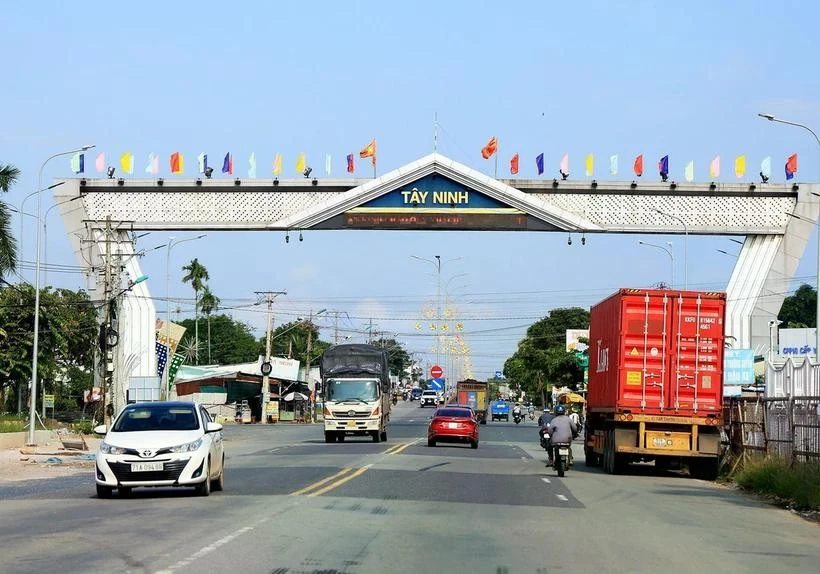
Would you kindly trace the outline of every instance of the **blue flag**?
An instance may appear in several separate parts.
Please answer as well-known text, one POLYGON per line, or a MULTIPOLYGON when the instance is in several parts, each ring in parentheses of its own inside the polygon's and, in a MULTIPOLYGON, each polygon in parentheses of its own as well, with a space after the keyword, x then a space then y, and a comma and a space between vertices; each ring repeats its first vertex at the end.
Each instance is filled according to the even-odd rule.
POLYGON ((658 166, 659 172, 662 177, 667 177, 669 172, 669 160, 668 155, 664 155, 659 161, 658 166))
POLYGON ((542 153, 536 157, 536 161, 537 171, 538 175, 542 175, 544 171, 544 154, 542 153))

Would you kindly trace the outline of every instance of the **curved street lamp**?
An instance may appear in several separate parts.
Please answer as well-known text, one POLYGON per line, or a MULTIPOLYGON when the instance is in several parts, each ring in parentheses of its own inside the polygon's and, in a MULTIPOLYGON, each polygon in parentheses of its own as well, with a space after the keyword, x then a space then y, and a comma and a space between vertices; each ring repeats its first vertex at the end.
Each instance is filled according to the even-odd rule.
POLYGON ((657 248, 662 250, 667 253, 670 258, 670 270, 671 274, 670 279, 670 288, 674 289, 674 255, 672 249, 672 242, 670 241, 666 242, 669 247, 668 248, 661 245, 656 244, 643 241, 638 241, 638 245, 642 245, 657 248))
POLYGON ((684 290, 688 290, 688 267, 687 254, 688 232, 687 224, 679 217, 656 208, 652 209, 657 213, 663 215, 677 221, 683 226, 685 235, 684 240, 684 290))

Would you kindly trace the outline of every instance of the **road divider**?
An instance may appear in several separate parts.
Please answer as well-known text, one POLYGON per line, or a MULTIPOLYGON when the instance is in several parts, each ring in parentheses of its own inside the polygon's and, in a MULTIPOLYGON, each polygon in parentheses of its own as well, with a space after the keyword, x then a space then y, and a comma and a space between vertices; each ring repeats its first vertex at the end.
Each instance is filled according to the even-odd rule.
POLYGON ((347 474, 354 470, 352 467, 346 467, 334 475, 313 483, 299 490, 292 492, 290 496, 296 496, 308 493, 312 490, 322 487, 322 486, 347 474))
POLYGON ((307 494, 307 496, 312 497, 318 496, 336 488, 361 475, 369 469, 371 465, 366 466, 358 469, 354 472, 340 478, 324 487, 307 494))
POLYGON ((390 455, 399 453, 414 443, 401 443, 391 447, 384 451, 384 454, 390 455))

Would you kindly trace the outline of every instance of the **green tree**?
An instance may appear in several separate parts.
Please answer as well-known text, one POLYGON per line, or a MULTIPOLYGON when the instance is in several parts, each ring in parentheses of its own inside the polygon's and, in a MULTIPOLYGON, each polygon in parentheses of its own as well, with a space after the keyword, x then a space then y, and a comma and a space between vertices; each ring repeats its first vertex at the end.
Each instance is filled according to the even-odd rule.
MULTIPOLYGON (((317 359, 330 344, 319 339, 319 329, 317 325, 308 320, 297 320, 277 326, 271 333, 271 355, 298 359, 304 364, 307 360, 308 334, 310 333, 311 346, 310 359, 311 364, 315 364, 317 359)), ((264 354, 266 335, 262 334, 259 340, 260 354, 264 354)))
MULTIPOLYGON (((209 340, 211 341, 212 363, 222 365, 244 363, 256 361, 260 354, 259 344, 250 326, 225 314, 215 314, 210 317, 211 333, 209 340)), ((186 332, 181 341, 181 347, 189 346, 194 340, 195 320, 185 319, 179 323, 186 328, 186 332)))
POLYGON ((817 291, 808 284, 802 284, 793 295, 785 298, 779 314, 778 319, 783 322, 782 326, 785 328, 803 328, 816 326, 816 319, 817 291))
POLYGON ((198 258, 194 258, 188 265, 182 267, 182 270, 188 273, 181 279, 186 283, 190 283, 195 293, 195 337, 194 337, 196 352, 196 363, 199 364, 199 357, 198 353, 199 347, 198 324, 200 293, 203 289, 206 281, 210 279, 208 271, 198 260, 198 258))
POLYGON ((373 345, 387 349, 388 353, 388 362, 390 373, 394 375, 398 375, 401 380, 405 371, 410 365, 412 361, 411 357, 404 348, 402 344, 393 338, 379 338, 372 342, 373 345))
MULTIPOLYGON (((14 270, 16 266, 17 250, 16 241, 11 230, 11 221, 10 210, 5 202, 0 201, 0 280, 9 272, 14 270)), ((0 164, 0 191, 4 192, 8 192, 17 181, 21 172, 14 166, 0 164)))
POLYGON ((209 364, 212 364, 211 347, 211 315, 216 309, 217 311, 221 300, 212 293, 208 285, 205 285, 201 299, 200 304, 202 312, 206 315, 207 321, 208 351, 208 360, 209 364))

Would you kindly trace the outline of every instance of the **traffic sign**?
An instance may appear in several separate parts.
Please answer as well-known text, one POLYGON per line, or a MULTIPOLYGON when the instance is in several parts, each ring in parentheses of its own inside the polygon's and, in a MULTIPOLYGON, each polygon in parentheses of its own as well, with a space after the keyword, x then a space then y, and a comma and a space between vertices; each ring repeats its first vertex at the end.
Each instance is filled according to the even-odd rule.
POLYGON ((437 365, 433 365, 430 370, 430 374, 433 379, 440 379, 443 375, 443 370, 441 366, 437 365))
POLYGON ((495 371, 495 378, 497 379, 501 379, 503 375, 502 371, 495 371))
POLYGON ((444 380, 440 378, 434 378, 429 381, 429 385, 432 390, 434 390, 439 391, 444 389, 444 380))

